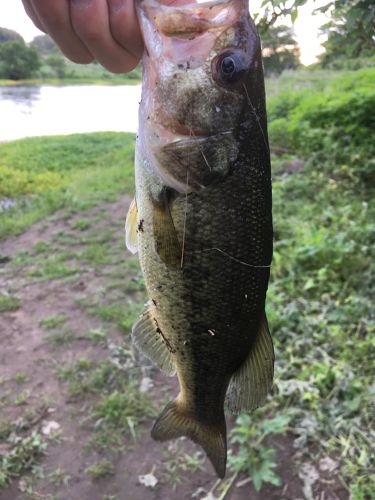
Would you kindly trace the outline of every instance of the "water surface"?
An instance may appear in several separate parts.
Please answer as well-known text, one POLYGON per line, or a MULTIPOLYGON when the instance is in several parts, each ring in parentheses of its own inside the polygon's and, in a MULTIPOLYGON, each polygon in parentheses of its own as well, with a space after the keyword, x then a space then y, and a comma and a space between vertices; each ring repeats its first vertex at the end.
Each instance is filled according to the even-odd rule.
POLYGON ((138 109, 141 93, 141 86, 112 86, 80 85, 57 87, 52 86, 30 87, 0 87, 0 142, 24 137, 91 132, 98 131, 117 131, 136 132, 138 119, 138 109))

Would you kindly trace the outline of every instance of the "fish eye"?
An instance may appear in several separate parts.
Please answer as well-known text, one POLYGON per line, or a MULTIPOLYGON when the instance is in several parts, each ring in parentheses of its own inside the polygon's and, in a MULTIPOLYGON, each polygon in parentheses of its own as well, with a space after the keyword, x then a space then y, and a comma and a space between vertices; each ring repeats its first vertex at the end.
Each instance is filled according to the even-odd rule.
POLYGON ((220 86, 230 86, 240 82, 245 75, 247 70, 242 52, 232 50, 234 51, 226 51, 216 56, 212 61, 211 68, 213 78, 220 86))
POLYGON ((228 56, 223 58, 221 62, 221 70, 224 74, 228 75, 234 73, 235 69, 236 69, 235 62, 232 57, 228 56))

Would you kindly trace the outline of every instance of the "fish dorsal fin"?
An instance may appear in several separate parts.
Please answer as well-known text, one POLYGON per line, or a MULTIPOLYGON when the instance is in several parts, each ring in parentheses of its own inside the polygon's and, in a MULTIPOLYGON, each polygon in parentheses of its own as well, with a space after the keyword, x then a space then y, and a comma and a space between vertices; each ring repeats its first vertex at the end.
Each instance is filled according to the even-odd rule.
POLYGON ((125 228, 125 240, 126 246, 131 253, 133 254, 137 253, 138 249, 137 234, 137 216, 138 214, 135 197, 131 203, 129 207, 126 219, 125 228))
POLYGON ((167 267, 180 267, 181 263, 182 248, 179 242, 174 224, 170 210, 170 200, 168 197, 168 190, 164 189, 161 194, 159 201, 153 201, 153 225, 154 241, 156 252, 167 267))
POLYGON ((147 309, 133 326, 132 333, 132 339, 135 346, 160 369, 169 375, 174 375, 176 371, 169 343, 160 328, 150 309, 147 309))
POLYGON ((257 337, 253 346, 245 361, 233 375, 228 388, 228 404, 231 411, 236 414, 242 411, 250 411, 258 407, 265 402, 267 396, 272 386, 274 370, 274 354, 273 345, 269 330, 265 313, 262 318, 257 337))

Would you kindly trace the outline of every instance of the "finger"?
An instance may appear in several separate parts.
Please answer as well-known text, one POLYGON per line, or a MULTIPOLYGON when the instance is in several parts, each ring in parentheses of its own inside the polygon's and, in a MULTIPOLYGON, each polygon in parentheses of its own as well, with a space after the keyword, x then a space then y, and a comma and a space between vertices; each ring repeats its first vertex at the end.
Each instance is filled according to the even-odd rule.
POLYGON ((46 30, 42 22, 36 13, 34 9, 29 0, 22 0, 22 1, 25 11, 32 21, 37 28, 44 32, 46 32, 46 30))
POLYGON ((71 60, 77 63, 86 64, 92 61, 93 57, 74 31, 71 23, 69 11, 69 5, 68 0, 38 0, 30 0, 33 8, 39 18, 43 20, 43 24, 45 29, 58 45, 63 53, 71 60))
POLYGON ((123 48, 132 54, 139 60, 143 52, 143 41, 133 0, 107 0, 108 6, 110 30, 113 37, 123 48))
POLYGON ((127 72, 133 69, 137 65, 139 58, 134 55, 123 47, 114 39, 110 30, 108 6, 106 0, 70 0, 70 10, 73 28, 79 37, 94 56, 97 61, 110 71, 116 73, 127 72))

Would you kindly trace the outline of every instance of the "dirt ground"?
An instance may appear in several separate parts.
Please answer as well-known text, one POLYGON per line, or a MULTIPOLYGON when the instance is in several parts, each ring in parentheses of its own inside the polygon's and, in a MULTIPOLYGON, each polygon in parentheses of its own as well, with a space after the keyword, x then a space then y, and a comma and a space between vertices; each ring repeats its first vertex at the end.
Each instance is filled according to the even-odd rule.
MULTIPOLYGON (((90 418, 101 391, 95 392, 95 382, 73 390, 66 369, 79 360, 89 360, 97 366, 106 361, 118 359, 118 353, 130 352, 129 325, 139 313, 139 304, 146 302, 137 260, 124 249, 123 225, 129 200, 122 200, 76 214, 67 212, 59 213, 33 226, 22 235, 10 238, 0 243, 0 290, 17 299, 17 306, 0 314, 0 419, 18 427, 21 438, 37 432, 48 445, 47 452, 34 458, 30 471, 14 478, 10 486, 0 491, 0 500, 30 499, 93 500, 182 500, 194 498, 241 500, 249 499, 294 500, 305 498, 302 481, 295 466, 292 438, 273 443, 278 451, 278 473, 283 479, 282 487, 264 486, 258 494, 244 476, 235 476, 228 470, 226 479, 219 484, 210 465, 196 446, 186 440, 163 444, 153 442, 149 433, 154 417, 138 418, 133 433, 119 429, 120 446, 89 446, 90 440, 103 422, 90 418), (158 481, 155 486, 141 484, 154 477, 158 481)), ((177 391, 176 379, 165 377, 142 360, 130 356, 129 369, 134 371, 133 381, 150 402, 155 416, 177 391)), ((314 499, 347 499, 346 492, 328 478, 324 488, 314 492, 314 499)))

